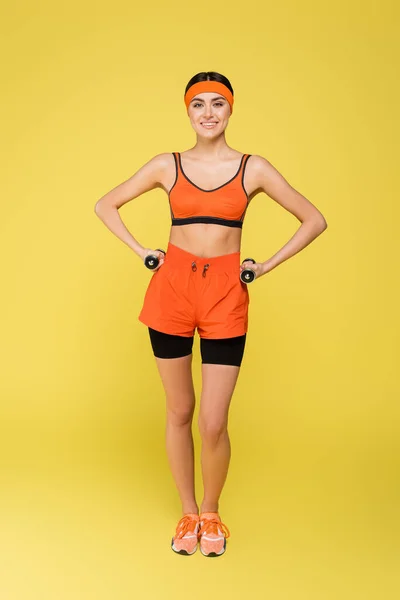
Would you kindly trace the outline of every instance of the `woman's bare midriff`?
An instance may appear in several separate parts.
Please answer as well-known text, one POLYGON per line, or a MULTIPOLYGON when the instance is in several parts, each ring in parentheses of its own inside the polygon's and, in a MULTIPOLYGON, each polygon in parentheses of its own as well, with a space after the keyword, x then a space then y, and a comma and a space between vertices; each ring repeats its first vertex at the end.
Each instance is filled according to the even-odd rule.
POLYGON ((170 237, 169 242, 188 252, 200 257, 215 257, 233 253, 240 251, 242 229, 213 224, 194 223, 180 226, 171 226, 170 237))

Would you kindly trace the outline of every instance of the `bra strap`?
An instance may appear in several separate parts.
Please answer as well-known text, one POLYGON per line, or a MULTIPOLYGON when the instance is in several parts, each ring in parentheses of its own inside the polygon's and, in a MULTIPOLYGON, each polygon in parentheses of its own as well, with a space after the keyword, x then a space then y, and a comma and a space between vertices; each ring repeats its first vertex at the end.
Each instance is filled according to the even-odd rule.
POLYGON ((180 153, 178 152, 173 152, 174 156, 175 156, 176 168, 177 176, 182 173, 182 171, 180 167, 180 153))
MULTIPOLYGON (((244 181, 245 169, 248 161, 251 155, 252 154, 246 154, 243 160, 240 177, 241 179, 241 185, 243 190, 246 194, 247 197, 247 192, 244 185, 244 181)), ((242 223, 249 205, 249 197, 244 211, 239 219, 242 223)))
POLYGON ((241 171, 244 172, 246 167, 247 162, 251 154, 244 154, 243 161, 241 167, 241 171))

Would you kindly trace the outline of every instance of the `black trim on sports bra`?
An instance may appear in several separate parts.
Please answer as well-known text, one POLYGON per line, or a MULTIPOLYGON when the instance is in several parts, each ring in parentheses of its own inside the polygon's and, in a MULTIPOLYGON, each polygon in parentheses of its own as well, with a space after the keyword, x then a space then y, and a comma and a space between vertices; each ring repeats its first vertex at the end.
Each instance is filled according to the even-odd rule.
POLYGON ((172 190, 175 186, 177 182, 178 178, 178 166, 176 157, 175 153, 172 153, 173 157, 174 157, 175 167, 175 180, 173 184, 168 193, 168 198, 170 210, 171 218, 172 220, 174 217, 171 204, 170 195, 172 190))
POLYGON ((175 179, 173 184, 168 193, 168 195, 170 194, 172 190, 175 186, 177 182, 178 178, 178 166, 176 157, 175 153, 172 153, 173 157, 174 157, 175 167, 175 179))
POLYGON ((242 187, 245 193, 247 198, 249 197, 244 185, 244 179, 246 167, 249 159, 252 155, 250 154, 248 154, 245 160, 242 173, 241 181, 242 187))
POLYGON ((242 155, 239 167, 237 171, 233 177, 223 184, 217 187, 210 190, 206 190, 202 188, 197 185, 192 181, 189 178, 185 173, 182 167, 181 156, 181 155, 178 151, 178 157, 180 169, 182 174, 188 182, 198 189, 204 192, 212 192, 218 190, 227 185, 237 177, 240 171, 245 155, 245 154, 242 155))
POLYGON ((244 165, 242 173, 241 182, 243 190, 246 195, 247 201, 246 207, 240 218, 240 221, 243 221, 250 202, 249 197, 245 188, 244 184, 244 180, 245 170, 249 159, 251 155, 249 154, 246 159, 244 165))
POLYGON ((197 223, 215 224, 222 225, 230 227, 235 227, 242 228, 243 222, 240 220, 225 219, 217 217, 201 216, 194 216, 196 217, 180 218, 172 218, 172 225, 175 226, 197 223))

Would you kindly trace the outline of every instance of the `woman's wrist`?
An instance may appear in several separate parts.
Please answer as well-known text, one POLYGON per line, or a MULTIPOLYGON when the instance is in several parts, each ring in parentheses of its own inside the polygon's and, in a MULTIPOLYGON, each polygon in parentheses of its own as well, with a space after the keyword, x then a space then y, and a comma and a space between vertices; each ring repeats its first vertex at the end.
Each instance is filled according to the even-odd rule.
POLYGON ((263 275, 269 272, 273 268, 271 265, 269 260, 265 261, 266 262, 261 263, 262 269, 262 273, 263 275))
POLYGON ((136 255, 143 261, 145 257, 146 253, 146 249, 143 247, 139 245, 138 247, 134 248, 132 248, 136 255))

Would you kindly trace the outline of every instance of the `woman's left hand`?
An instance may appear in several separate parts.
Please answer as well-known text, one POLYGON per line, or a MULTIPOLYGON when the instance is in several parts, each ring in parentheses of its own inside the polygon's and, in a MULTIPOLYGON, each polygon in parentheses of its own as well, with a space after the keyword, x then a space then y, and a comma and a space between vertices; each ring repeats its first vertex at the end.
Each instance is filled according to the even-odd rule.
POLYGON ((264 267, 262 263, 254 263, 251 261, 246 261, 241 264, 240 269, 240 274, 245 268, 249 268, 251 269, 255 272, 256 278, 255 276, 256 279, 260 277, 265 274, 264 267))

